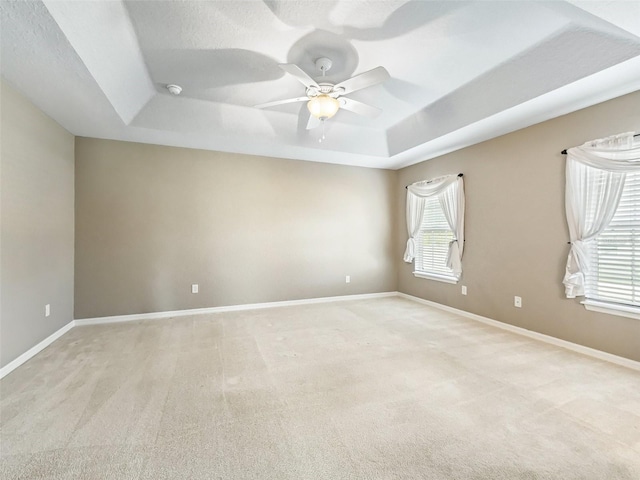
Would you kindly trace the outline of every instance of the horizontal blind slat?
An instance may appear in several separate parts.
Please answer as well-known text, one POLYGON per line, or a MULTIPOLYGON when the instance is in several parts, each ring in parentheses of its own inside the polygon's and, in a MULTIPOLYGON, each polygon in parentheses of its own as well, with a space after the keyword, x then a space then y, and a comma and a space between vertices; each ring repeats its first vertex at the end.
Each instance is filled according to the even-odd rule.
POLYGON ((430 197, 425 200, 425 209, 421 225, 420 231, 416 239, 416 262, 415 267, 417 271, 427 273, 435 273, 443 275, 452 275, 452 270, 446 267, 446 259, 448 252, 450 240, 453 240, 453 236, 439 201, 437 197, 430 197))
MULTIPOLYGON (((591 268, 585 279, 585 293, 588 298, 625 304, 640 306, 640 173, 631 173, 626 175, 625 184, 617 210, 609 225, 595 240, 588 245, 591 262, 591 268)), ((604 183, 593 182, 594 195, 604 183)), ((594 212, 588 212, 593 219, 594 212)))

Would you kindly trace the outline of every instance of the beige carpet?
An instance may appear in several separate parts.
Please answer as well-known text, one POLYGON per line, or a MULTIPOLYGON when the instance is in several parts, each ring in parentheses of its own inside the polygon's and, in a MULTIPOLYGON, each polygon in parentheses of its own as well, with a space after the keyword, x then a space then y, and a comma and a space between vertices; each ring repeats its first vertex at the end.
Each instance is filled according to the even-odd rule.
POLYGON ((466 479, 640 479, 640 373, 569 352, 400 298, 376 299, 76 328, 1 381, 1 479, 466 479))

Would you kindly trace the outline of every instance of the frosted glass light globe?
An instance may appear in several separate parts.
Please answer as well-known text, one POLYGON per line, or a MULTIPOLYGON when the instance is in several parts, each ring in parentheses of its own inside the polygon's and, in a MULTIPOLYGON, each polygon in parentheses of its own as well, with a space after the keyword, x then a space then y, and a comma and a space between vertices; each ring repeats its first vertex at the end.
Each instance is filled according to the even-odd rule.
POLYGON ((309 100, 307 107, 311 114, 315 117, 321 120, 325 120, 334 116, 340 107, 338 100, 325 94, 321 94, 309 100))

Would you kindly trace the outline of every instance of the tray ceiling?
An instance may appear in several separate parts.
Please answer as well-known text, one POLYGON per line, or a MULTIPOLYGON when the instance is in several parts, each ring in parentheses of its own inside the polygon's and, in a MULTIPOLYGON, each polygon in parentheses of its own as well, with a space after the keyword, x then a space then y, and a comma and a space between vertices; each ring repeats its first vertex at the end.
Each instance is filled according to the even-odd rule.
POLYGON ((48 1, 0 2, 2 76, 74 135, 382 168, 399 168, 639 89, 640 85, 640 2, 351 1, 100 1, 48 1), (304 102, 260 110, 252 105, 304 95, 304 86, 278 68, 278 63, 295 63, 316 79, 321 78, 313 63, 320 57, 330 57, 334 64, 325 79, 333 84, 381 65, 392 75, 384 84, 353 93, 350 97, 383 109, 381 116, 371 120, 343 110, 325 123, 325 141, 319 142, 322 128, 306 130, 308 115, 304 102), (183 89, 181 96, 170 96, 166 84, 179 84, 183 89))

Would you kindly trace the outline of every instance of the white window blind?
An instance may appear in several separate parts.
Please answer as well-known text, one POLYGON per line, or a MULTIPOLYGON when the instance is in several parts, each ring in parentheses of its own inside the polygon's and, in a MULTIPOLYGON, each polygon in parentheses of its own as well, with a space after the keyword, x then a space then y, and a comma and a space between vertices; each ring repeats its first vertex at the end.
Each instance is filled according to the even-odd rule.
POLYGON ((590 249, 591 267, 586 276, 585 296, 590 299, 627 305, 640 306, 640 173, 627 173, 620 203, 610 224, 592 243, 590 249))
POLYGON ((433 274, 446 277, 454 277, 453 271, 446 266, 446 260, 450 243, 454 238, 453 234, 445 217, 439 200, 437 196, 425 198, 425 208, 420 231, 416 239, 416 248, 415 269, 417 273, 433 274))

